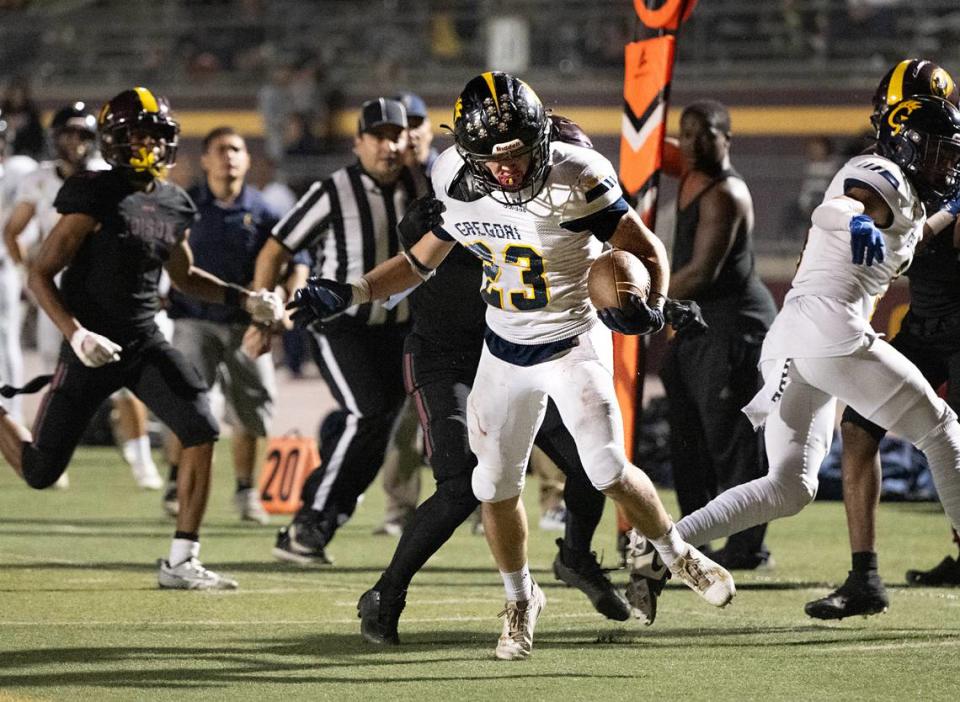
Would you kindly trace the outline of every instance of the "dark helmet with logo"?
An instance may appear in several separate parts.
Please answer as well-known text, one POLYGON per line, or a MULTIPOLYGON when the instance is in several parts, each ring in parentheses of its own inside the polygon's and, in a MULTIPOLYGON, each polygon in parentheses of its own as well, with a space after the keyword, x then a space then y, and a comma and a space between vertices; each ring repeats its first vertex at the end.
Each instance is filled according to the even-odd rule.
POLYGON ((938 206, 960 188, 960 109, 942 98, 930 96, 918 96, 902 100, 888 109, 879 126, 877 146, 878 152, 901 167, 929 210, 938 206))
POLYGON ((498 191, 506 197, 504 201, 514 204, 521 204, 534 198, 544 184, 549 165, 550 122, 543 104, 535 93, 527 84, 511 75, 494 71, 481 74, 468 82, 455 104, 453 132, 458 151, 470 168, 477 186, 489 194, 498 191), (506 185, 495 179, 485 164, 491 161, 521 157, 530 155, 530 163, 519 183, 506 185))
POLYGON ((172 118, 167 100, 154 94, 146 88, 137 87, 122 92, 105 104, 99 114, 98 127, 103 158, 114 167, 131 170, 140 176, 161 177, 175 162, 178 143, 179 124, 172 118), (133 142, 135 137, 150 137, 154 143, 151 149, 133 142))
POLYGON ((920 59, 907 59, 899 62, 889 70, 880 82, 873 96, 873 112, 871 116, 871 123, 877 132, 883 116, 891 106, 907 98, 928 95, 942 98, 956 106, 960 106, 960 93, 954 80, 946 70, 931 61, 920 59))

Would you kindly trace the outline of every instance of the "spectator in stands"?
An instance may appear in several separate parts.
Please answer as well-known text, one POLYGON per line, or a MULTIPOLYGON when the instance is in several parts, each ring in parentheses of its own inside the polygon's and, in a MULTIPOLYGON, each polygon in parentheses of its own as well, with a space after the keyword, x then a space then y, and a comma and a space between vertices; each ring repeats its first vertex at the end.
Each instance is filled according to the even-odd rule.
POLYGON ((0 112, 7 123, 7 140, 14 155, 24 155, 37 160, 42 157, 45 149, 45 131, 42 125, 39 111, 31 96, 29 82, 23 77, 16 77, 9 84, 0 105, 0 112))

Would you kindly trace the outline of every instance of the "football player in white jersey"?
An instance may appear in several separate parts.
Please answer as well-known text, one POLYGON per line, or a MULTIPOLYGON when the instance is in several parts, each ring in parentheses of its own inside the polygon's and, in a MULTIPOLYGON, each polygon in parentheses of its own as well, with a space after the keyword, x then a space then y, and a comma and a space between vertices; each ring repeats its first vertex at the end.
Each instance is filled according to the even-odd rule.
MULTIPOLYGON (((944 510, 955 527, 960 525, 960 431, 955 414, 936 393, 917 368, 871 328, 869 320, 877 298, 885 292, 891 281, 909 266, 917 244, 930 228, 926 226, 926 211, 934 212, 960 188, 960 110, 940 97, 926 96, 905 99, 890 108, 880 127, 876 152, 853 157, 837 172, 820 205, 812 214, 812 224, 793 284, 763 346, 760 366, 766 385, 743 410, 756 427, 764 425, 769 475, 729 489, 676 524, 683 539, 701 544, 800 511, 816 495, 819 466, 831 446, 838 399, 869 420, 908 439, 926 454, 944 510)), ((654 599, 663 579, 646 581, 654 599)))
MULTIPOLYGON (((83 102, 76 102, 60 108, 53 116, 49 132, 56 158, 42 163, 33 171, 22 178, 12 202, 11 214, 3 230, 7 253, 17 265, 24 266, 30 250, 36 250, 59 220, 60 215, 54 206, 56 196, 66 179, 77 172, 105 170, 110 166, 96 154, 96 118, 83 102)), ((118 416, 118 433, 123 437, 121 450, 138 486, 147 489, 159 490, 164 484, 150 453, 149 437, 146 432, 146 407, 126 389, 121 389, 113 399, 118 416)), ((37 320, 37 335, 38 347, 45 366, 50 371, 56 367, 62 341, 62 334, 45 313, 39 312, 37 320)), ((60 488, 68 486, 68 473, 64 472, 56 484, 60 488)))
MULTIPOLYGON (((5 251, 0 246, 0 384, 19 386, 23 383, 23 358, 20 339, 22 322, 21 301, 23 282, 21 274, 5 251)), ((37 161, 26 155, 6 156, 8 123, 0 112, 0 228, 9 219, 18 186, 24 177, 37 168, 37 161)), ((9 411, 17 420, 22 420, 22 401, 20 397, 12 397, 9 404, 9 411)))
POLYGON ((589 149, 549 140, 549 120, 539 98, 528 85, 508 74, 487 71, 469 82, 454 105, 454 145, 439 157, 431 174, 438 209, 445 209, 441 222, 409 249, 352 282, 313 279, 292 301, 298 321, 327 318, 353 304, 386 297, 427 278, 457 242, 482 259, 484 275, 480 293, 488 304, 486 341, 467 408, 470 445, 478 460, 471 483, 483 507, 485 533, 508 593, 502 632, 495 653, 501 660, 529 657, 534 628, 546 598, 530 576, 526 555, 527 523, 520 496, 533 440, 550 396, 575 439, 583 463, 594 486, 619 503, 635 528, 649 537, 673 573, 714 606, 725 606, 736 592, 730 574, 680 538, 648 477, 625 458, 622 422, 613 385, 612 339, 587 295, 587 272, 605 243, 637 255, 650 271, 652 284, 647 301, 633 295, 628 309, 609 308, 598 312, 605 324, 622 333, 650 334, 663 328, 665 314, 673 324, 690 323, 691 309, 665 300, 668 275, 664 247, 623 199, 614 168, 603 156, 589 149))

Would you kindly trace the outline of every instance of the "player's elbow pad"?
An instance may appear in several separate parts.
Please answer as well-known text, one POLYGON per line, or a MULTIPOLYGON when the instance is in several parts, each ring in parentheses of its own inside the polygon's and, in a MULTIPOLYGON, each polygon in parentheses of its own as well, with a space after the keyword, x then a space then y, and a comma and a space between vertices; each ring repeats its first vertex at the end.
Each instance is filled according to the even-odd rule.
POLYGON ((864 204, 849 197, 837 197, 827 200, 816 208, 812 214, 812 223, 823 230, 830 231, 848 231, 851 218, 864 212, 864 204))

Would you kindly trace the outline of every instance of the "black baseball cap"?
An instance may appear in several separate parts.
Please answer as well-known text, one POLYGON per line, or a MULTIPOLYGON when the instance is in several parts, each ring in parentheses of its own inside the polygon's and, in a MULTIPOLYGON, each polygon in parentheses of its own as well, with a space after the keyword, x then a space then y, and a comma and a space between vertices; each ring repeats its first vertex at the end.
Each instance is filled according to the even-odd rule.
POLYGON ((406 91, 392 97, 402 103, 406 110, 408 118, 415 118, 426 119, 428 115, 428 110, 425 102, 419 95, 406 91))
POLYGON ((358 123, 358 133, 371 131, 382 125, 394 125, 406 130, 408 126, 406 109, 403 104, 395 99, 381 97, 363 103, 358 123))

